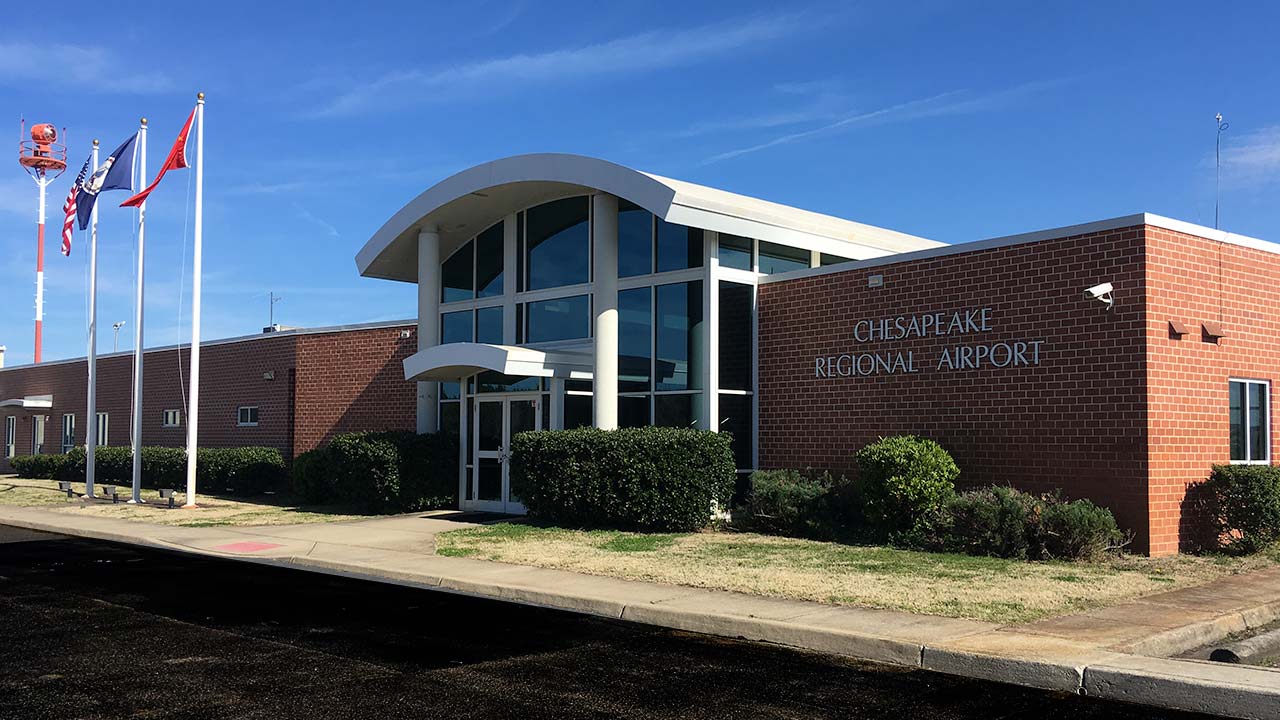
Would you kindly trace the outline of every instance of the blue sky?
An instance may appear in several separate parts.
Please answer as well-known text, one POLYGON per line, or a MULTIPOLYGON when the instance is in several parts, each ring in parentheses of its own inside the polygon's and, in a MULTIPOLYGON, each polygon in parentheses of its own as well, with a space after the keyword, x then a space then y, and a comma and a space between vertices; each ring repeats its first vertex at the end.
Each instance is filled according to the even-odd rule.
MULTIPOLYGON (((353 255, 386 218, 417 193, 455 171, 505 155, 544 151, 584 153, 659 173, 952 243, 1147 211, 1212 225, 1214 112, 1224 112, 1223 228, 1280 242, 1280 57, 1272 30, 1280 25, 1280 5, 1260 2, 1042 3, 1013 2, 787 3, 528 2, 495 0, 469 3, 217 3, 217 12, 164 3, 65 3, 58 19, 10 12, 0 32, 0 118, 18 132, 18 116, 66 127, 73 169, 50 189, 46 259, 45 359, 82 356, 86 347, 86 244, 79 233, 71 259, 57 254, 61 201, 94 136, 113 149, 146 116, 151 120, 149 175, 155 172, 200 89, 207 93, 204 338, 255 332, 267 323, 268 291, 282 295, 277 322, 310 326, 410 317, 415 309, 412 286, 357 277, 353 255)), ((148 207, 146 345, 171 344, 190 337, 190 171, 168 176, 148 207)), ((0 338, 11 364, 31 362, 35 248, 35 187, 14 162, 0 177, 0 338)), ((100 351, 111 351, 111 322, 128 319, 120 349, 132 348, 133 220, 117 192, 100 219, 100 351)))

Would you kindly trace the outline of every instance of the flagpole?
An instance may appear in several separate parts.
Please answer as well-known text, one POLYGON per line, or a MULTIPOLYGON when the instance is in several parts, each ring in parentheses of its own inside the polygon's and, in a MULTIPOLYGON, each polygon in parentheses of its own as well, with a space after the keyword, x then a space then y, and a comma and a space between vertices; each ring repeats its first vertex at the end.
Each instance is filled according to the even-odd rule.
POLYGON ((196 118, 196 148, 193 269, 192 332, 192 342, 190 354, 187 453, 187 479, 185 508, 196 508, 196 478, 198 446, 199 392, 201 324, 202 246, 203 154, 203 136, 204 92, 197 95, 196 118))
MULTIPOLYGON (((89 316, 87 361, 88 367, 88 379, 86 421, 85 496, 92 498, 95 494, 96 448, 98 443, 96 421, 96 343, 97 315, 96 298, 98 207, 96 201, 91 212, 89 260, 89 316)), ((93 139, 92 164, 95 173, 99 167, 99 140, 93 139)))
MULTIPOLYGON (((136 274, 137 284, 135 298, 135 337, 133 399, 131 441, 133 447, 132 488, 130 503, 140 503, 142 465, 141 460, 143 418, 142 413, 143 365, 143 318, 144 284, 145 218, 146 203, 145 199, 138 207, 137 269, 136 274)), ((146 176, 146 154, 147 122, 146 117, 140 120, 139 141, 139 167, 137 171, 145 183, 146 176)))

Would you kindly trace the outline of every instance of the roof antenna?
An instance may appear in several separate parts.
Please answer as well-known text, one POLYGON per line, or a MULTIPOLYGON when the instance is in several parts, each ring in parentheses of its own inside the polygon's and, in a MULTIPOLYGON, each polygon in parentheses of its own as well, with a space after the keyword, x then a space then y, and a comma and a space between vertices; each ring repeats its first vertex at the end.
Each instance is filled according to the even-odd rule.
POLYGON ((1217 136, 1215 150, 1215 213, 1214 228, 1219 229, 1220 195, 1220 157, 1221 139, 1222 133, 1229 128, 1229 123, 1223 121, 1223 116, 1220 112, 1216 114, 1217 136))

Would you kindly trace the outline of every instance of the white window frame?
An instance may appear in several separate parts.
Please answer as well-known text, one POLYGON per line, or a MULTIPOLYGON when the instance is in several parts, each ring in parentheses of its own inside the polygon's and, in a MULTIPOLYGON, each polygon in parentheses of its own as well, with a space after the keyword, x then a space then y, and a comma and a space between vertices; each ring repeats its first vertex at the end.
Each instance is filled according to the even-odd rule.
POLYGON ((237 408, 237 427, 257 427, 259 424, 259 406, 241 406, 237 408), (244 420, 247 411, 252 411, 253 420, 244 420))
POLYGON ((32 415, 32 430, 31 455, 37 455, 44 454, 43 452, 46 439, 46 434, 47 416, 43 415, 32 415))
POLYGON ((62 440, 61 449, 63 454, 65 454, 75 447, 75 414, 68 413, 63 415, 62 420, 62 440))
MULTIPOLYGON (((1229 464, 1238 465, 1271 465, 1271 440, 1272 436, 1271 413, 1271 385, 1269 380, 1252 378, 1230 377, 1228 383, 1229 392, 1228 413, 1230 406, 1230 393, 1235 383, 1241 383, 1246 386, 1245 401, 1242 407, 1243 415, 1244 460, 1231 459, 1229 464), (1266 425, 1266 451, 1263 459, 1249 459, 1252 455, 1250 432, 1250 410, 1248 400, 1248 385, 1263 385, 1266 390, 1266 405, 1264 409, 1266 425)), ((1228 427, 1231 422, 1228 417, 1228 427)))
POLYGON ((163 411, 162 420, 162 427, 170 428, 181 426, 181 410, 177 409, 167 409, 163 411))
POLYGON ((95 441, 97 446, 108 446, 109 416, 109 412, 96 412, 96 436, 95 441))
POLYGON ((16 456, 16 430, 17 420, 16 416, 7 416, 5 420, 5 457, 10 458, 16 456))

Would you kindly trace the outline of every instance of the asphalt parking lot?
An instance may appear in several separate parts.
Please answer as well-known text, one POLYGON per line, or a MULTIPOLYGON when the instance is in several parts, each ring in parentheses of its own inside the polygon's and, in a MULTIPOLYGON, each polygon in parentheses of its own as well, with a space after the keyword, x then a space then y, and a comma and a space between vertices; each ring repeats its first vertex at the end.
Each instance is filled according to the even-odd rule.
POLYGON ((195 718, 599 718, 1027 718, 1188 718, 1201 717, 840 659, 776 647, 722 640, 559 612, 315 574, 0 528, 0 719, 195 718))

